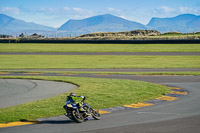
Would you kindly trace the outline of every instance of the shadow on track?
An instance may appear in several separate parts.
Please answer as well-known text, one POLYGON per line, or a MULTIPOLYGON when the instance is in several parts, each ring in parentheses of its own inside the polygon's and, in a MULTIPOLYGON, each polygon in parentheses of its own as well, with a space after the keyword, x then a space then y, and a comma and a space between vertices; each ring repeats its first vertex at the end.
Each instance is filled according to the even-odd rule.
MULTIPOLYGON (((74 124, 72 123, 76 124, 78 122, 71 120, 39 120, 41 121, 35 120, 21 119, 20 122, 32 122, 34 124, 74 124)), ((91 120, 95 120, 93 119, 88 119, 91 120)), ((88 121, 87 119, 86 121, 88 121)))
POLYGON ((38 124, 66 124, 75 123, 75 121, 69 120, 40 120, 42 121, 33 120, 21 119, 20 122, 32 122, 38 124))

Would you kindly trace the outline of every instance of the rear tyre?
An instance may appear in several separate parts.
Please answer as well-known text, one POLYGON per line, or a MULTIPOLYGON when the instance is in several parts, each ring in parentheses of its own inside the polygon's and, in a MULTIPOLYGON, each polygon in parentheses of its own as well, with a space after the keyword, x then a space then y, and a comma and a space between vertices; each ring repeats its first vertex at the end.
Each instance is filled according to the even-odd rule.
POLYGON ((84 119, 83 116, 76 112, 78 111, 74 110, 73 109, 72 114, 73 118, 76 122, 81 123, 85 120, 84 119))

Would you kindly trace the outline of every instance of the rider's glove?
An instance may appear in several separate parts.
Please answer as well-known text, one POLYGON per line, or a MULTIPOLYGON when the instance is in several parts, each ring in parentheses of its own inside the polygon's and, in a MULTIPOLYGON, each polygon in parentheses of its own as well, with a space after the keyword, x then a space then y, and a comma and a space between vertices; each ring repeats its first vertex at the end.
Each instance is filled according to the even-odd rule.
POLYGON ((84 96, 79 96, 82 98, 84 98, 84 96))

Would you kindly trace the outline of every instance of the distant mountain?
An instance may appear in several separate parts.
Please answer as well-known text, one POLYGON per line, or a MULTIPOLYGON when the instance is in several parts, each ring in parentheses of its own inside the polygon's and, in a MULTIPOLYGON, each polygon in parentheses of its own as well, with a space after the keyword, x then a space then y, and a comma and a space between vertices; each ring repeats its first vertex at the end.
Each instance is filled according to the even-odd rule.
POLYGON ((126 20, 126 19, 109 14, 100 15, 87 18, 80 20, 70 20, 63 24, 60 28, 56 29, 51 27, 46 26, 37 24, 32 22, 26 22, 22 20, 16 19, 12 17, 2 14, 0 14, 0 34, 11 35, 18 35, 22 33, 31 34, 35 33, 50 36, 55 36, 53 35, 60 37, 69 36, 73 36, 83 34, 98 32, 110 32, 131 31, 139 29, 147 30, 145 29, 152 30, 156 30, 163 33, 166 32, 171 32, 173 31, 185 33, 190 32, 199 32, 200 30, 200 16, 192 15, 194 14, 183 14, 175 17, 167 18, 152 18, 150 21, 146 26, 142 24, 132 21, 126 20))
POLYGON ((7 34, 11 35, 14 34, 14 35, 19 34, 23 32, 26 32, 27 34, 31 33, 30 34, 37 32, 37 33, 41 33, 49 31, 55 31, 56 29, 54 28, 41 25, 31 22, 26 22, 22 20, 16 19, 12 17, 2 14, 0 14, 0 34, 7 34))
POLYGON ((159 30, 157 31, 164 32, 168 32, 175 31, 184 33, 191 32, 195 32, 200 31, 200 16, 198 16, 191 14, 183 14, 178 16, 170 18, 152 18, 148 24, 147 25, 150 29, 159 30))
POLYGON ((106 15, 101 15, 88 18, 80 20, 70 20, 68 21, 59 28, 57 29, 60 30, 70 32, 76 32, 82 34, 94 32, 112 32, 125 31, 129 31, 139 29, 146 29, 146 26, 142 24, 133 21, 129 21, 125 19, 115 16, 108 14, 104 14, 106 15))

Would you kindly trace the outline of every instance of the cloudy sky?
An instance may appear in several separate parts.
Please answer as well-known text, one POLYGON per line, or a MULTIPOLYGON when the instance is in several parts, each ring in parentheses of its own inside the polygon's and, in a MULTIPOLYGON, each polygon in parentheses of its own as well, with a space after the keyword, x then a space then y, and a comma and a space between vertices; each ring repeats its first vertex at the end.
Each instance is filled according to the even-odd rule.
POLYGON ((200 15, 200 0, 0 0, 0 13, 8 15, 18 19, 21 19, 28 22, 32 22, 53 27, 59 27, 63 24, 70 19, 81 19, 97 15, 105 14, 109 13, 129 20, 139 22, 143 24, 147 24, 152 17, 172 17, 176 16, 180 14, 191 14, 200 15))

